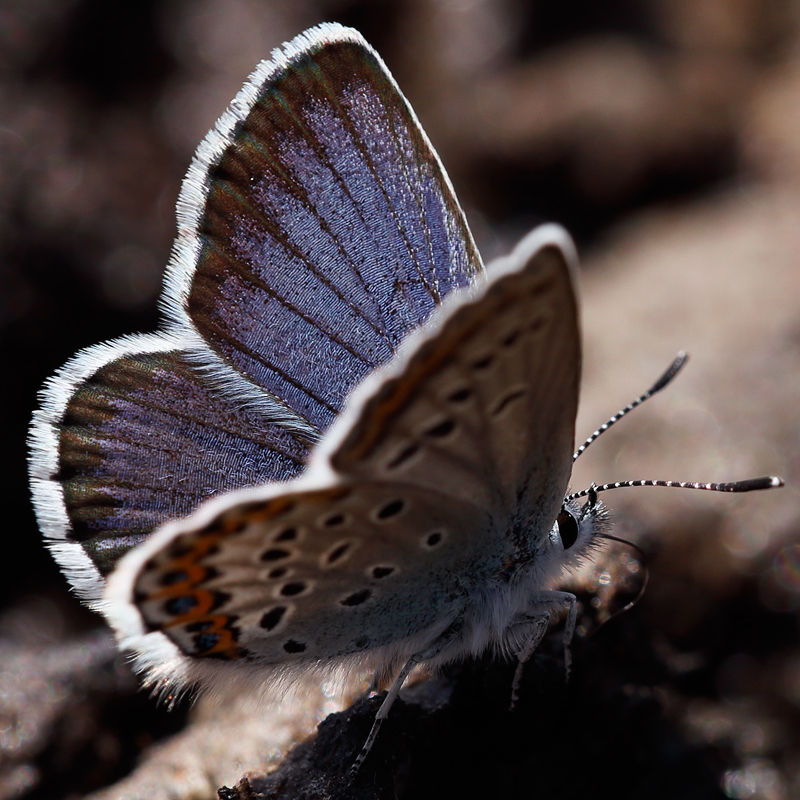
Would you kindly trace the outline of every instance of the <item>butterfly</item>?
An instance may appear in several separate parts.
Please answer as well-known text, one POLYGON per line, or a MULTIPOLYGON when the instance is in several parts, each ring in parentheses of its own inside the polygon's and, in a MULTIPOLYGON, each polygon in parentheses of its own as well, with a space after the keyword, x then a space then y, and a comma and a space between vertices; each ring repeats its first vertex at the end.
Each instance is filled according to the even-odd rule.
MULTIPOLYGON (((576 598, 557 589, 559 579, 607 535, 606 511, 594 488, 568 497, 581 365, 575 246, 560 226, 542 225, 523 239, 510 255, 484 267, 448 178, 416 117, 377 53, 353 30, 325 23, 300 35, 259 66, 196 152, 178 200, 178 235, 166 273, 161 331, 108 342, 82 351, 47 382, 31 427, 31 483, 37 517, 49 547, 79 595, 107 616, 150 684, 166 692, 189 685, 248 684, 282 687, 301 675, 369 669, 394 679, 365 752, 405 679, 418 663, 430 667, 490 649, 526 661, 542 638, 553 611, 567 609, 566 642, 575 626, 576 598)), ((772 478, 737 485, 740 490, 778 485, 772 478)), ((650 393, 665 385, 682 363, 681 359, 650 393)))

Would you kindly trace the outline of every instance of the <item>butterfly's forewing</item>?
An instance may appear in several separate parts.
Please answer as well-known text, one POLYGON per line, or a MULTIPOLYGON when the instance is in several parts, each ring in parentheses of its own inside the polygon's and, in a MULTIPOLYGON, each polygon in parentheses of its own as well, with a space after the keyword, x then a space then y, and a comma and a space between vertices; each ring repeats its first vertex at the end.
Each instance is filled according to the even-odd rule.
POLYGON ((482 268, 467 225, 440 164, 413 113, 378 56, 355 32, 328 24, 299 37, 271 62, 260 67, 200 151, 187 179, 187 186, 197 185, 203 207, 188 206, 182 215, 192 224, 179 249, 170 277, 172 315, 182 326, 197 330, 223 361, 280 400, 319 430, 327 429, 354 384, 391 357, 405 336, 423 322, 451 289, 467 285, 482 268))
POLYGON ((356 32, 326 24, 298 37, 257 71, 199 149, 179 198, 179 234, 167 277, 164 301, 170 332, 109 343, 81 352, 46 386, 31 429, 31 482, 39 523, 58 561, 84 598, 97 599, 104 576, 121 554, 166 521, 187 515, 209 496, 239 487, 290 478, 302 470, 308 450, 339 409, 345 396, 364 374, 391 356, 400 341, 452 288, 465 285, 481 267, 472 240, 447 179, 416 119, 380 60, 356 32))
POLYGON ((487 286, 455 297, 409 340, 395 361, 366 380, 316 453, 307 474, 283 487, 266 487, 219 499, 188 520, 169 527, 123 561, 108 587, 114 615, 142 654, 161 646, 163 633, 178 650, 175 669, 188 680, 213 680, 223 662, 285 665, 305 661, 325 662, 346 655, 384 648, 401 661, 432 641, 469 606, 471 596, 506 584, 506 570, 535 556, 537 542, 548 533, 563 497, 570 471, 580 354, 576 307, 570 268, 573 247, 561 230, 549 225, 525 240, 512 256, 489 271, 487 286), (419 449, 391 466, 409 442, 419 449), (492 364, 476 364, 491 355, 492 364))

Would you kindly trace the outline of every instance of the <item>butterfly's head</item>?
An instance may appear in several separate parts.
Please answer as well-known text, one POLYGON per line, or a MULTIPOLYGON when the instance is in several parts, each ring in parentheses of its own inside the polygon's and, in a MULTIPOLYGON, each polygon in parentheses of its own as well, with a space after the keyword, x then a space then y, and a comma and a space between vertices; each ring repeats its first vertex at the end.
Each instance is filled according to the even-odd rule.
POLYGON ((612 527, 609 510, 598 498, 592 487, 589 492, 587 501, 582 505, 570 497, 565 499, 550 531, 546 547, 549 552, 560 564, 562 568, 568 570, 577 566, 599 546, 605 533, 612 527))

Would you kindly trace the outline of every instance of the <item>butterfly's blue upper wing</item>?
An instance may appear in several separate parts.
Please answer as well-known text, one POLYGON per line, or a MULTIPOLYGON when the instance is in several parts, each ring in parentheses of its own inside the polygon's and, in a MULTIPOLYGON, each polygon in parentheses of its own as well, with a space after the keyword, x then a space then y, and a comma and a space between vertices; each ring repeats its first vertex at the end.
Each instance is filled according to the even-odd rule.
POLYGON ((200 207, 191 202, 182 211, 189 233, 181 239, 170 276, 168 312, 183 329, 196 330, 221 359, 223 372, 232 366, 240 375, 273 395, 312 426, 323 431, 341 409, 345 397, 360 379, 390 358, 406 335, 421 324, 450 290, 468 284, 481 266, 465 221, 440 164, 413 113, 377 55, 353 32, 332 25, 298 38, 275 60, 260 67, 199 153, 186 181, 204 201, 200 207))
POLYGON ((163 522, 189 513, 208 497, 234 488, 293 477, 302 470, 310 448, 335 417, 352 387, 376 366, 389 360, 406 334, 419 325, 451 289, 467 284, 482 267, 465 221, 435 153, 382 62, 355 31, 326 24, 301 35, 259 67, 198 150, 178 201, 179 233, 167 275, 163 305, 167 319, 164 333, 101 345, 81 353, 47 384, 31 430, 31 482, 39 523, 64 571, 83 596, 93 600, 118 557, 163 522))

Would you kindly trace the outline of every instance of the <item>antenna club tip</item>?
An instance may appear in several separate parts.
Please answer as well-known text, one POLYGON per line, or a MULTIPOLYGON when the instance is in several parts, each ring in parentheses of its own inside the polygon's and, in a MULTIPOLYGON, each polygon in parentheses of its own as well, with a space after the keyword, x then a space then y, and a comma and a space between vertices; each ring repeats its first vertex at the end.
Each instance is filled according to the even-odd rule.
POLYGON ((780 477, 774 476, 766 476, 766 477, 750 479, 735 482, 731 484, 723 484, 724 490, 738 492, 745 492, 763 490, 777 488, 784 486, 784 482, 780 477))

